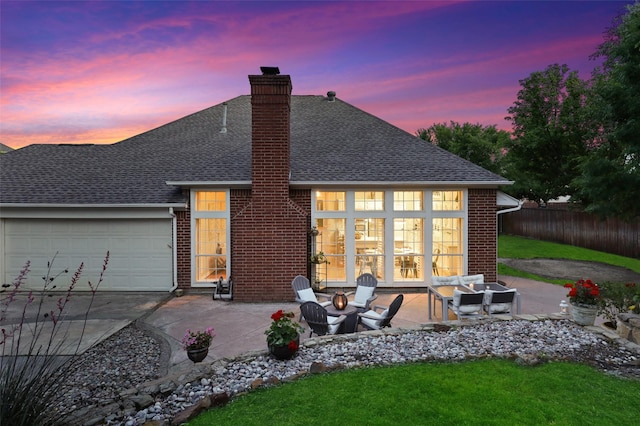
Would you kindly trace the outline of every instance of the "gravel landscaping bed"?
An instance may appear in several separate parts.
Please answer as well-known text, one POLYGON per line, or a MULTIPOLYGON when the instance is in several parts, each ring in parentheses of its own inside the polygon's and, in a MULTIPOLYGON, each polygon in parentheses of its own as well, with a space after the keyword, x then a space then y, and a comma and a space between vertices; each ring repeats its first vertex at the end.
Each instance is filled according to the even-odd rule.
POLYGON ((77 367, 63 391, 57 408, 62 413, 74 410, 81 413, 83 423, 116 425, 127 426, 141 425, 150 420, 166 425, 178 414, 207 396, 223 393, 232 396, 264 384, 286 381, 305 374, 319 365, 328 368, 351 368, 421 361, 455 362, 470 358, 488 357, 511 358, 523 363, 532 364, 557 360, 586 363, 608 373, 640 380, 640 356, 637 346, 620 344, 566 320, 513 320, 471 324, 438 332, 431 325, 419 330, 396 330, 312 339, 304 342, 297 356, 290 361, 278 361, 263 352, 195 367, 196 376, 166 379, 171 382, 148 387, 144 384, 159 378, 163 372, 161 342, 145 331, 132 326, 127 327, 85 353, 77 362, 77 367), (130 396, 129 403, 123 403, 123 393, 130 396), (150 395, 144 393, 153 390, 150 395))

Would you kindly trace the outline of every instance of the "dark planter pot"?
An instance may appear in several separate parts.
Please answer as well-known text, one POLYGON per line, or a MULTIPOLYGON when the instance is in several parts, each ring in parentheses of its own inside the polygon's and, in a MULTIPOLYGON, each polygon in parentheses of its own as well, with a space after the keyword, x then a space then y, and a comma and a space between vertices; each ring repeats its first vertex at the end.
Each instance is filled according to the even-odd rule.
POLYGON ((209 348, 207 347, 205 348, 191 349, 187 349, 187 354, 189 359, 195 363, 196 363, 200 362, 204 360, 208 354, 209 348))
MULTIPOLYGON (((286 345, 278 346, 272 345, 268 345, 269 352, 278 360, 287 360, 293 358, 296 354, 298 349, 292 350, 286 345)), ((299 346, 299 335, 295 340, 299 346)))

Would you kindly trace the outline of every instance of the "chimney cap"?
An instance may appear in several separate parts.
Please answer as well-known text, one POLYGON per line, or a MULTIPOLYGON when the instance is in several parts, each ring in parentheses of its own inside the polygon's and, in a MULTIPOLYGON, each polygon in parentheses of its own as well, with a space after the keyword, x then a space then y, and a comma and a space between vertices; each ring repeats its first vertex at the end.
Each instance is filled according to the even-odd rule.
POLYGON ((260 69, 263 75, 279 75, 280 73, 280 71, 278 67, 261 66, 260 69))
POLYGON ((327 93, 327 97, 330 102, 332 102, 334 101, 336 96, 336 92, 334 91, 330 91, 328 92, 327 93))

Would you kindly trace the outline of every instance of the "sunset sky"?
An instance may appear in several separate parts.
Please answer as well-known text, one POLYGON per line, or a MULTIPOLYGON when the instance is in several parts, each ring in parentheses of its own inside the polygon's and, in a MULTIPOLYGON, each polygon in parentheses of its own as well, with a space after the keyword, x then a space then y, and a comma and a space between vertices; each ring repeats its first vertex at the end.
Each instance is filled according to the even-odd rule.
POLYGON ((325 95, 328 90, 337 91, 337 97, 413 134, 420 128, 451 121, 478 123, 511 130, 504 118, 518 93, 520 80, 555 63, 565 63, 586 79, 597 62, 588 58, 602 41, 604 32, 629 1, 473 1, 469 2, 441 1, 294 1, 4 1, 0 1, 0 142, 16 149, 34 143, 113 143, 238 96, 249 94, 248 74, 260 74, 259 66, 278 66, 283 74, 291 75, 294 95, 325 95))

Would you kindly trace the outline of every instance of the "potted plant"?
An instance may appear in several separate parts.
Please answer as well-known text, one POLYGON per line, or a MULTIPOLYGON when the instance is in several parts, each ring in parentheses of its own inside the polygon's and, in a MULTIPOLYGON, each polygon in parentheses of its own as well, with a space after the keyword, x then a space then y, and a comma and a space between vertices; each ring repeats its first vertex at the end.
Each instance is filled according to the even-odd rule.
POLYGON ((601 298, 600 289, 597 284, 588 279, 586 280, 581 279, 573 283, 567 283, 563 286, 570 289, 568 295, 572 308, 572 316, 574 321, 581 325, 594 325, 601 298))
POLYGON ((215 336, 214 329, 210 327, 203 331, 192 331, 188 328, 182 340, 183 349, 185 349, 190 360, 191 360, 195 363, 200 362, 208 355, 209 348, 213 339, 215 336))
POLYGON ((314 264, 328 263, 327 258, 326 260, 325 254, 321 251, 316 254, 310 256, 310 262, 314 264))
POLYGON ((267 338, 267 342, 270 353, 278 359, 282 360, 291 358, 296 354, 299 347, 299 340, 300 334, 305 329, 291 319, 295 317, 293 312, 286 312, 280 310, 271 315, 272 321, 269 329, 265 331, 267 338))

